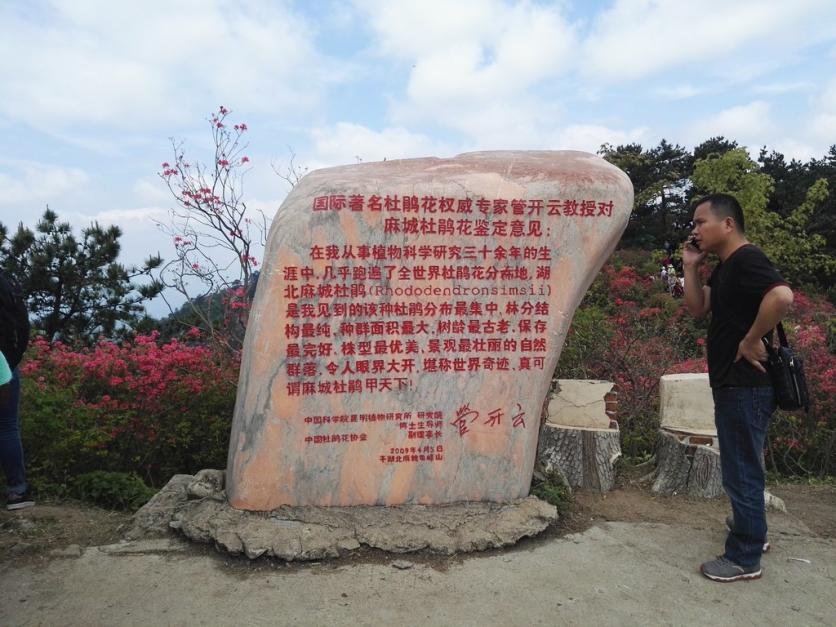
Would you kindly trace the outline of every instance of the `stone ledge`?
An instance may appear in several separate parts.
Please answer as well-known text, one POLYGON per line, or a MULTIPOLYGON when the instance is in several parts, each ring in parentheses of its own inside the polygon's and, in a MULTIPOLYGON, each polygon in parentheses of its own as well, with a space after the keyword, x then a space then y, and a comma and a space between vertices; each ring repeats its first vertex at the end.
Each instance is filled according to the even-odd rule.
POLYGON ((242 554, 252 559, 265 555, 286 560, 315 560, 344 555, 365 546, 395 553, 422 551, 445 554, 480 551, 514 544, 522 538, 539 534, 558 518, 556 508, 532 496, 506 503, 468 502, 429 506, 420 505, 335 507, 280 507, 269 512, 252 512, 234 509, 227 503, 222 490, 223 471, 205 470, 195 475, 182 492, 184 475, 177 475, 178 490, 164 489, 136 514, 134 524, 126 537, 135 539, 160 533, 162 520, 168 520, 168 526, 194 541, 213 544, 220 549, 233 554, 242 554), (171 493, 182 494, 176 504, 171 493))

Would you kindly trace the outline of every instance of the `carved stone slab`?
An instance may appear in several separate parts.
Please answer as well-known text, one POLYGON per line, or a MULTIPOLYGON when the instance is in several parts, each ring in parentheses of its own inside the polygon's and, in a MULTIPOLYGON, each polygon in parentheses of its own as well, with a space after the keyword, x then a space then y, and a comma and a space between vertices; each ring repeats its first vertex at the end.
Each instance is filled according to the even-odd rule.
POLYGON ((282 505, 359 505, 432 504, 462 501, 509 501, 527 495, 534 463, 542 407, 571 317, 589 285, 626 227, 634 197, 629 177, 610 164, 586 152, 473 152, 450 159, 427 158, 336 167, 310 173, 292 190, 273 221, 245 342, 227 468, 227 493, 233 508, 267 511, 282 505))
POLYGON ((714 403, 707 373, 664 374, 660 380, 660 411, 661 427, 680 432, 712 436, 716 436, 716 427, 714 421, 714 403))

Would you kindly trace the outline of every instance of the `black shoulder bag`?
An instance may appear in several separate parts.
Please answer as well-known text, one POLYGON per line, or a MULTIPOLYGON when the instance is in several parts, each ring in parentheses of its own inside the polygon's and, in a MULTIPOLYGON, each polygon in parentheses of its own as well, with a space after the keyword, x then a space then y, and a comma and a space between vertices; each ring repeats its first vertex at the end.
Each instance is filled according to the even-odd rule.
POLYGON ((791 411, 802 409, 809 412, 809 398, 806 380, 803 367, 803 359, 795 354, 793 350, 788 344, 782 324, 779 322, 776 328, 778 333, 779 341, 779 346, 774 347, 765 339, 763 340, 768 354, 766 368, 771 380, 776 396, 777 404, 780 409, 791 411))

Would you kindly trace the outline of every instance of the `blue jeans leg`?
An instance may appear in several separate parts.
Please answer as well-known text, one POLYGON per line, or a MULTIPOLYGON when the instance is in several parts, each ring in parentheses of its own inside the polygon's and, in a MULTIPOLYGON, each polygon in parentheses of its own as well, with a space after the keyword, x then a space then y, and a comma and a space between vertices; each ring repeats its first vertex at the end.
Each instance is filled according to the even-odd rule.
POLYGON ((764 498, 765 474, 762 459, 765 441, 770 420, 775 407, 774 392, 771 387, 756 388, 718 388, 713 390, 715 406, 715 422, 719 441, 723 486, 731 502, 734 520, 733 529, 729 532, 725 546, 725 557, 742 566, 749 567, 759 565, 767 530, 764 498))
POLYGON ((27 487, 25 476, 23 450, 20 436, 19 417, 20 380, 18 371, 15 370, 10 384, 10 392, 6 401, 0 408, 0 459, 7 483, 9 492, 21 493, 25 491, 27 487))

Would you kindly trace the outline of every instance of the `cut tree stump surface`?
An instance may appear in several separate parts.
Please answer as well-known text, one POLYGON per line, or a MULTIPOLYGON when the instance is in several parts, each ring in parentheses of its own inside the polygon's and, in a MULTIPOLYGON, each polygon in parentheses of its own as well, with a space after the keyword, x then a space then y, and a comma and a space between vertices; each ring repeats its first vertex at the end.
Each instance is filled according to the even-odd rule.
POLYGON ((719 450, 705 445, 684 442, 676 435, 663 429, 659 431, 659 442, 657 448, 657 473, 652 489, 655 493, 666 494, 683 494, 694 497, 715 498, 723 493, 719 450))
POLYGON ((614 462, 621 454, 619 429, 585 429, 574 427, 566 427, 547 422, 542 427, 538 449, 538 461, 547 472, 557 472, 561 474, 569 487, 608 491, 613 488, 615 479, 614 462))

